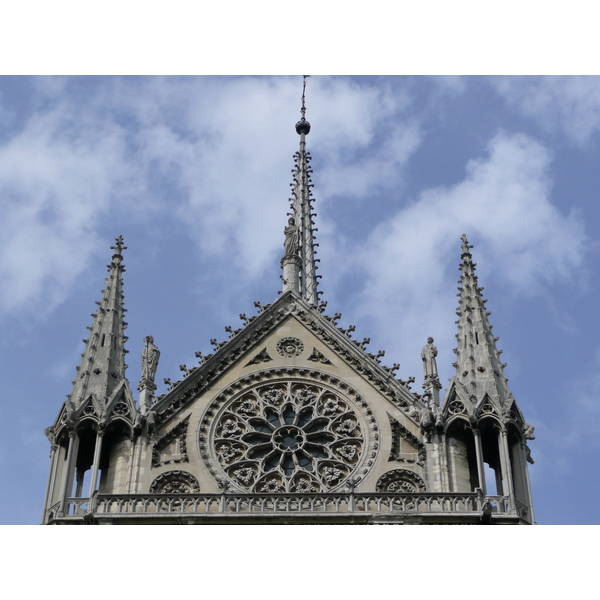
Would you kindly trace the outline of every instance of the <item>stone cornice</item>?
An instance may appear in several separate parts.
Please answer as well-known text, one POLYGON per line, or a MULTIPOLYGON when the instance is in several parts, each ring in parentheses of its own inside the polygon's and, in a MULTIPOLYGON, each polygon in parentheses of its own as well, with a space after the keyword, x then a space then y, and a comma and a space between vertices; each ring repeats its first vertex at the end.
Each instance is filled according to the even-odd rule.
POLYGON ((286 292, 270 306, 260 307, 261 312, 258 316, 246 320, 246 326, 232 333, 229 340, 221 344, 215 343, 216 352, 205 360, 201 365, 187 371, 187 376, 181 381, 174 384, 171 390, 156 403, 152 408, 156 415, 156 425, 164 422, 199 394, 210 386, 252 348, 260 344, 271 331, 289 317, 295 317, 320 339, 329 349, 353 368, 378 390, 395 406, 400 409, 416 422, 415 406, 420 407, 419 398, 393 377, 391 371, 387 371, 358 344, 326 318, 300 298, 291 292, 286 292))

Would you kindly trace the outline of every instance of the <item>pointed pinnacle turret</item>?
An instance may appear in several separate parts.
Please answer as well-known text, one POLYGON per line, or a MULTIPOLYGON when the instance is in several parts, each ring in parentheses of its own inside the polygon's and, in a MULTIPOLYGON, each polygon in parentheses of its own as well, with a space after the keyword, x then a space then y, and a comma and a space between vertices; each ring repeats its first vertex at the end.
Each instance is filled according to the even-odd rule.
POLYGON ((306 111, 305 100, 306 77, 304 75, 301 111, 301 119, 296 123, 295 128, 300 137, 300 144, 299 151, 294 155, 295 167, 293 171, 295 181, 291 185, 293 189, 293 196, 291 200, 291 214, 288 225, 285 229, 285 253, 281 262, 283 270, 283 291, 292 290, 302 296, 309 304, 317 305, 318 299, 316 267, 315 233, 313 217, 317 215, 313 213, 311 188, 313 187, 311 178, 310 155, 306 150, 305 136, 310 132, 311 127, 305 116, 306 111))
POLYGON ((458 321, 457 348, 453 351, 457 354, 456 369, 456 378, 464 387, 474 404, 479 404, 486 393, 500 408, 510 396, 507 385, 507 380, 503 372, 504 366, 500 359, 500 352, 496 346, 497 338, 493 337, 492 328, 488 318, 490 314, 485 307, 486 300, 481 295, 483 288, 478 286, 478 281, 475 271, 476 263, 473 262, 470 250, 473 246, 468 243, 467 236, 462 234, 462 261, 460 266, 461 274, 459 293, 458 321))
POLYGON ((125 379, 125 371, 127 367, 124 362, 126 351, 123 345, 128 338, 123 333, 128 324, 123 319, 126 310, 123 306, 123 285, 122 274, 125 270, 122 260, 122 251, 127 248, 123 244, 123 239, 120 234, 111 248, 114 252, 111 262, 108 266, 108 274, 101 301, 96 303, 98 307, 97 312, 92 314, 94 319, 88 340, 83 340, 86 344, 81 363, 69 398, 74 409, 78 408, 90 395, 94 395, 97 401, 104 405, 118 385, 125 379))

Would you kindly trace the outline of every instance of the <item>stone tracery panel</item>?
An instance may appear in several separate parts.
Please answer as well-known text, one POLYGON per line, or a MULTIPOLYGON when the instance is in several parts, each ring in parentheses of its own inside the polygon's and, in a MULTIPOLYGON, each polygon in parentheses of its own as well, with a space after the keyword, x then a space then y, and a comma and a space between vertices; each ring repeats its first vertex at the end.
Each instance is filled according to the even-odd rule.
POLYGON ((200 493, 200 487, 197 478, 185 471, 179 470, 172 470, 164 473, 155 478, 150 487, 150 493, 157 494, 200 493))
POLYGON ((381 476, 377 482, 376 487, 376 492, 394 492, 413 493, 426 491, 426 485, 422 478, 414 472, 407 469, 396 469, 388 472, 381 476))
MULTIPOLYGON (((214 475, 245 491, 262 493, 295 492, 304 493, 329 491, 339 487, 352 476, 358 481, 359 467, 371 467, 378 443, 374 441, 369 449, 370 432, 376 429, 371 411, 365 409, 366 405, 350 387, 342 383, 343 391, 313 379, 299 378, 280 379, 256 383, 229 397, 215 415, 210 407, 203 423, 210 423, 200 435, 201 452, 214 475), (214 470, 206 446, 216 462, 214 470)), ((371 436, 372 440, 378 439, 376 434, 371 436)))

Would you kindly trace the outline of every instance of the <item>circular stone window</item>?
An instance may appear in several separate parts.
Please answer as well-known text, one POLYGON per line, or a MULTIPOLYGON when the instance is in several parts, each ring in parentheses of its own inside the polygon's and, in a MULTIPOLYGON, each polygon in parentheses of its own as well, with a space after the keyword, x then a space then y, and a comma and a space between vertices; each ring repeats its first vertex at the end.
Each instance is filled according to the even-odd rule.
MULTIPOLYGON (((371 450, 372 456, 367 456, 369 432, 376 430, 374 418, 364 403, 353 390, 343 384, 343 390, 312 379, 296 378, 278 379, 250 385, 241 391, 231 394, 239 385, 224 391, 208 409, 201 428, 200 441, 201 454, 218 478, 225 477, 231 484, 247 492, 272 493, 295 492, 303 493, 326 492, 342 485, 352 475, 368 472, 378 442, 373 442, 371 450)), ((332 380, 328 375, 312 372, 325 380, 332 380)), ((274 378, 273 372, 266 372, 265 377, 274 378)), ((372 439, 377 440, 377 434, 372 434, 372 439)))
POLYGON ((292 358, 300 355, 304 348, 302 341, 297 338, 293 337, 288 337, 282 339, 277 343, 276 348, 279 354, 285 357, 292 358))

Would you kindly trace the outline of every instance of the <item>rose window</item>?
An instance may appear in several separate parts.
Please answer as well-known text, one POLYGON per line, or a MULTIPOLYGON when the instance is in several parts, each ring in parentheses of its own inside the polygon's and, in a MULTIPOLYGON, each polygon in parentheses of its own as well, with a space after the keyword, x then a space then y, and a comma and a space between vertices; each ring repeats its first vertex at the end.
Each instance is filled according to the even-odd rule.
POLYGON ((341 485, 357 467, 365 450, 365 427, 354 404, 338 393, 313 382, 288 381, 261 384, 239 395, 228 402, 212 424, 211 444, 220 466, 230 481, 245 490, 262 493, 296 492, 300 493, 325 492, 341 485))

